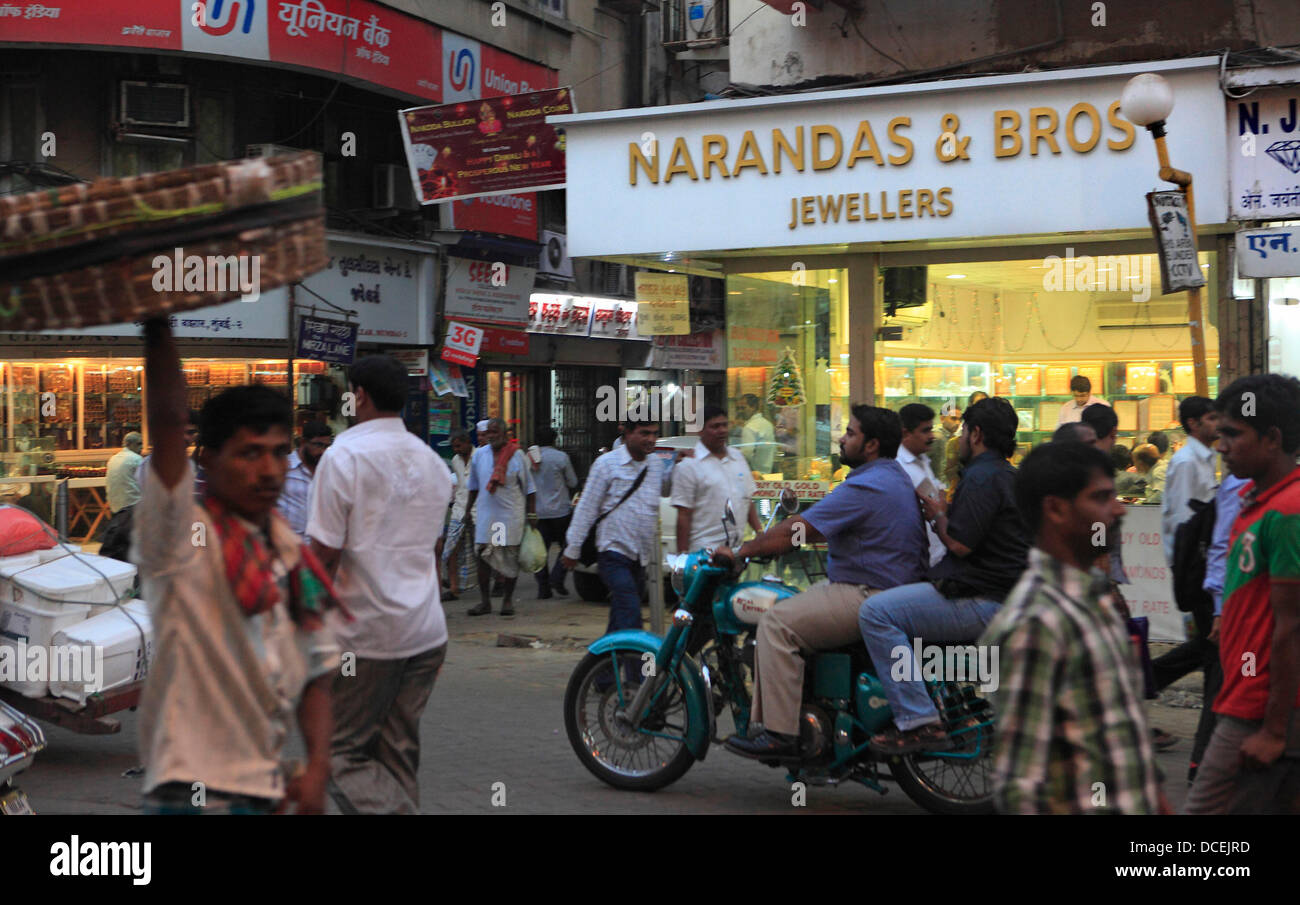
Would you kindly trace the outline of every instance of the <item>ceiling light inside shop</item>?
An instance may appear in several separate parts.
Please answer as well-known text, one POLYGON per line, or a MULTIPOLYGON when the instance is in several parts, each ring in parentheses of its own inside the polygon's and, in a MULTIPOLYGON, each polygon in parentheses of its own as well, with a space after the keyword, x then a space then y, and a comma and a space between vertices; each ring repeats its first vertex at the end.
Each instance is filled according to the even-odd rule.
POLYGON ((950 274, 946 276, 949 279, 965 279, 967 275, 963 274, 950 274))

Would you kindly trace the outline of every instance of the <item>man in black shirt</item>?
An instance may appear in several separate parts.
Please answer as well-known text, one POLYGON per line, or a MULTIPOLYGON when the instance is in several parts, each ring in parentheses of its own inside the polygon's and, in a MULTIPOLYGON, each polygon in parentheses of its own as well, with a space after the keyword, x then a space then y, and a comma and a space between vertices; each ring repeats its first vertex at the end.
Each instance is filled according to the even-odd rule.
POLYGON ((1016 413, 1006 399, 990 397, 969 406, 963 414, 964 429, 957 450, 964 469, 951 505, 921 496, 925 516, 949 552, 929 572, 930 581, 896 587, 865 600, 858 614, 862 635, 889 700, 897 728, 871 738, 871 749, 890 755, 922 750, 946 750, 952 746, 923 682, 913 645, 929 641, 962 642, 977 640, 1027 566, 1029 537, 1014 498, 1014 469, 1008 461, 1015 449, 1016 413))

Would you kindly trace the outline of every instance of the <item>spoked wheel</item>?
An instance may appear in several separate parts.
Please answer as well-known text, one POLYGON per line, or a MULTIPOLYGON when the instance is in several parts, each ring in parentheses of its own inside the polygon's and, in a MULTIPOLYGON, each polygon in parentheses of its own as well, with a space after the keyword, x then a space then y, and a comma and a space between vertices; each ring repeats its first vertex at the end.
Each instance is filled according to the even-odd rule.
POLYGON ((973 687, 962 694, 963 686, 946 682, 945 691, 952 694, 948 699, 968 702, 960 713, 946 711, 944 723, 955 746, 945 752, 909 754, 890 761, 891 771, 899 785, 912 800, 934 814, 992 814, 994 714, 990 703, 975 696, 973 687))
POLYGON ((685 742, 689 719, 684 692, 676 675, 643 676, 644 651, 626 649, 587 655, 572 674, 565 695, 565 720, 568 737, 581 762, 598 778, 616 788, 635 791, 654 791, 679 779, 695 761, 685 742), (627 710, 643 681, 654 683, 651 711, 638 727, 632 727, 627 710))

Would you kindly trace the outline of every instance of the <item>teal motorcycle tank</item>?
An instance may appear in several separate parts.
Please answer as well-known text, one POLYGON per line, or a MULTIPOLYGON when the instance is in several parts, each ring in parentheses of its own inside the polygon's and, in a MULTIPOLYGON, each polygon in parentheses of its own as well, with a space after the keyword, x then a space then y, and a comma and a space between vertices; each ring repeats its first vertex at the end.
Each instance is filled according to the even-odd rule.
POLYGON ((714 618, 719 629, 725 633, 738 634, 755 627, 763 615, 778 602, 799 593, 797 589, 775 581, 742 582, 716 597, 713 606, 714 618))

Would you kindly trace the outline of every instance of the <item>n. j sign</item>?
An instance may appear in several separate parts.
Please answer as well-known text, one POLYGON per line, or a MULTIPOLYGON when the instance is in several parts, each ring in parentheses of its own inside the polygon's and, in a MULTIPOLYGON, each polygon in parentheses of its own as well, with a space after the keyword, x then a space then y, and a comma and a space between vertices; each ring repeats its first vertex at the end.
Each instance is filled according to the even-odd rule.
MULTIPOLYGON (((1153 144, 1119 113, 1119 98, 1130 75, 1157 69, 1171 82, 1177 102, 1168 122, 1171 158, 1196 175, 1198 185, 1221 186, 1226 183, 1225 142, 1207 131, 1223 124, 1223 102, 1217 80, 1217 57, 1164 63, 977 78, 953 82, 825 92, 814 96, 786 96, 554 117, 549 121, 567 130, 569 251, 574 256, 834 244, 1144 228, 1146 221, 1144 199, 1157 170, 1153 144)), ((1208 191, 1198 196, 1199 219, 1208 225, 1227 219, 1224 194, 1208 191)))

